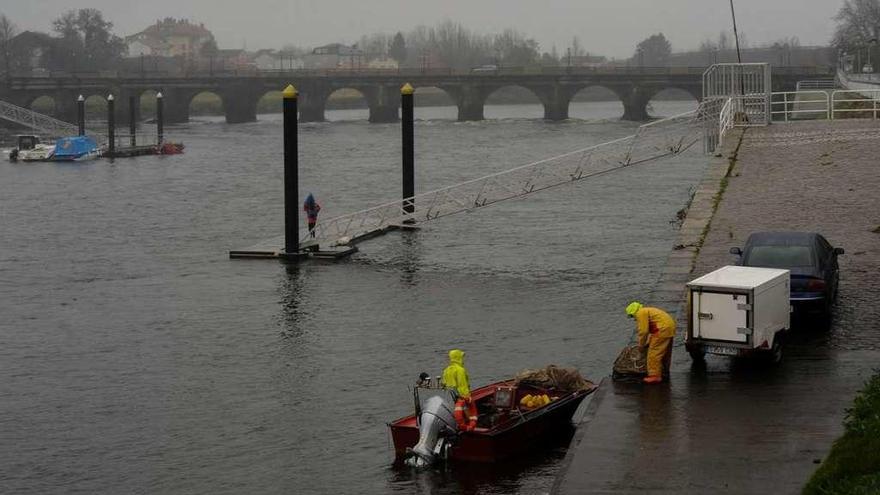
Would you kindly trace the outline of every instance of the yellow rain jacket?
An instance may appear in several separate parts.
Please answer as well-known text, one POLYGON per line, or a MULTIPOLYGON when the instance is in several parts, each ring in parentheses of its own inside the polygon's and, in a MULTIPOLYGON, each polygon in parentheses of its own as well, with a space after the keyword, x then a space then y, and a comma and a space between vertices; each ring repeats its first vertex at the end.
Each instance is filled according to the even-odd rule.
POLYGON ((676 327, 674 319, 667 313, 659 309, 651 307, 643 307, 636 312, 634 317, 636 321, 639 345, 643 346, 647 344, 649 335, 656 338, 674 338, 676 327))
POLYGON ((651 307, 643 307, 634 314, 637 327, 639 346, 649 345, 647 360, 648 376, 662 376, 664 365, 668 365, 668 355, 671 351, 671 344, 676 328, 674 319, 667 313, 659 309, 651 307))
POLYGON ((469 381, 467 372, 463 365, 464 352, 460 350, 454 349, 449 352, 450 365, 444 371, 442 377, 442 384, 447 388, 455 390, 461 398, 469 398, 470 394, 469 381))

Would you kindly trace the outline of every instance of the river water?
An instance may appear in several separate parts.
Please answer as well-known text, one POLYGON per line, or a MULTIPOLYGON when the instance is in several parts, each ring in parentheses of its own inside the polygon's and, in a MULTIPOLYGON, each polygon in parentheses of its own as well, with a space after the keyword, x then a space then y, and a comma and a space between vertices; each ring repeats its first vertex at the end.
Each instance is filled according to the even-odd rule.
MULTIPOLYGON (((20 493, 546 493, 564 455, 567 438, 557 439, 550 448, 506 466, 417 473, 394 469, 386 422, 411 411, 410 385, 422 370, 440 374, 449 348, 464 348, 473 386, 551 363, 578 367, 587 376, 599 381, 631 331, 622 309, 630 299, 645 294, 657 278, 676 235, 674 221, 708 162, 697 152, 659 163, 645 164, 470 213, 439 220, 414 234, 394 233, 362 244, 360 254, 340 263, 312 262, 290 267, 275 261, 228 260, 227 252, 282 233, 281 116, 263 115, 255 124, 228 125, 215 118, 169 128, 166 135, 187 145, 186 155, 71 164, 0 164, 0 373, 0 492, 20 493)), ((539 105, 490 106, 484 123, 456 123, 454 107, 417 110, 416 191, 426 191, 633 133, 637 125, 618 121, 619 103, 573 103, 570 122, 544 123, 539 105)), ((328 123, 301 125, 301 193, 314 192, 327 217, 395 199, 399 194, 399 125, 366 124, 366 111, 330 111, 328 123)), ((693 108, 692 102, 656 102, 655 113, 670 116, 693 108)))

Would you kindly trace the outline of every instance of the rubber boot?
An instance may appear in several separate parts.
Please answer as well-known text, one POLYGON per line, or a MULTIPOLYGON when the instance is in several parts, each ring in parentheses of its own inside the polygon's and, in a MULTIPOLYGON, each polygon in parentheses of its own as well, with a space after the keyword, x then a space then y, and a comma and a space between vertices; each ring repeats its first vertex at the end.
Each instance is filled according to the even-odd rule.
POLYGON ((662 376, 648 376, 643 379, 643 383, 648 384, 654 384, 661 383, 662 381, 662 376))

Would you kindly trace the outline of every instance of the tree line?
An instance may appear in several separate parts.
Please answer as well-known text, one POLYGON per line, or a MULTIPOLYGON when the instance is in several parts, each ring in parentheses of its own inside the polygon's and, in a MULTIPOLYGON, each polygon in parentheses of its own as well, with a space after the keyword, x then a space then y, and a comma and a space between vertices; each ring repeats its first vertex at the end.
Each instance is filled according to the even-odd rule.
POLYGON ((18 36, 19 32, 17 27, 6 15, 0 15, 0 54, 3 69, 7 74, 31 67, 32 48, 36 46, 42 47, 40 65, 49 70, 82 71, 96 71, 114 68, 125 55, 127 50, 124 40, 112 32, 113 24, 104 19, 102 12, 96 9, 87 8, 67 11, 53 21, 52 26, 54 36, 44 33, 27 33, 31 36, 18 36))
MULTIPOLYGON (((609 60, 605 57, 590 54, 577 37, 573 37, 569 45, 560 50, 555 46, 545 51, 535 39, 511 27, 495 34, 479 33, 451 20, 445 20, 433 26, 418 26, 407 32, 377 33, 362 36, 355 45, 369 59, 384 57, 394 59, 400 66, 428 68, 437 67, 464 69, 488 65, 502 67, 579 65, 594 64, 641 66, 700 65, 735 61, 732 36, 724 31, 716 39, 704 41, 696 51, 674 53, 671 43, 663 33, 653 34, 638 43, 630 57, 620 60, 609 60)), ((87 8, 65 12, 52 22, 52 34, 36 33, 18 37, 18 28, 4 15, 0 15, 0 72, 13 73, 32 67, 32 47, 38 43, 42 48, 39 66, 54 71, 82 71, 117 70, 128 51, 124 40, 112 32, 113 26, 99 10, 87 8)), ((846 0, 837 17, 838 27, 833 40, 835 46, 844 50, 863 45, 876 38, 880 24, 880 0, 846 0)), ((791 65, 792 53, 800 49, 796 38, 787 38, 764 47, 760 60, 781 65, 791 65)), ((297 57, 307 54, 311 50, 286 44, 281 51, 285 56, 297 57)), ((824 56, 811 54, 800 57, 802 65, 825 63, 824 56)), ((200 55, 206 57, 216 54, 219 47, 213 42, 202 48, 200 55)), ((739 42, 744 49, 749 45, 742 34, 739 42)))

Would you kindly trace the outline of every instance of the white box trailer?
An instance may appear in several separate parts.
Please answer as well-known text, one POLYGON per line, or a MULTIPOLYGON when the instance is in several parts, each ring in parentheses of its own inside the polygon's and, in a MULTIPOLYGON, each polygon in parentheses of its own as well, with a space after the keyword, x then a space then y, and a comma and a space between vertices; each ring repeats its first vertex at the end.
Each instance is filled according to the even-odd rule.
POLYGON ((685 347, 695 360, 702 359, 706 353, 731 356, 742 356, 763 353, 775 361, 781 359, 784 332, 790 328, 790 274, 789 270, 736 266, 725 266, 688 283, 688 329, 685 347))

